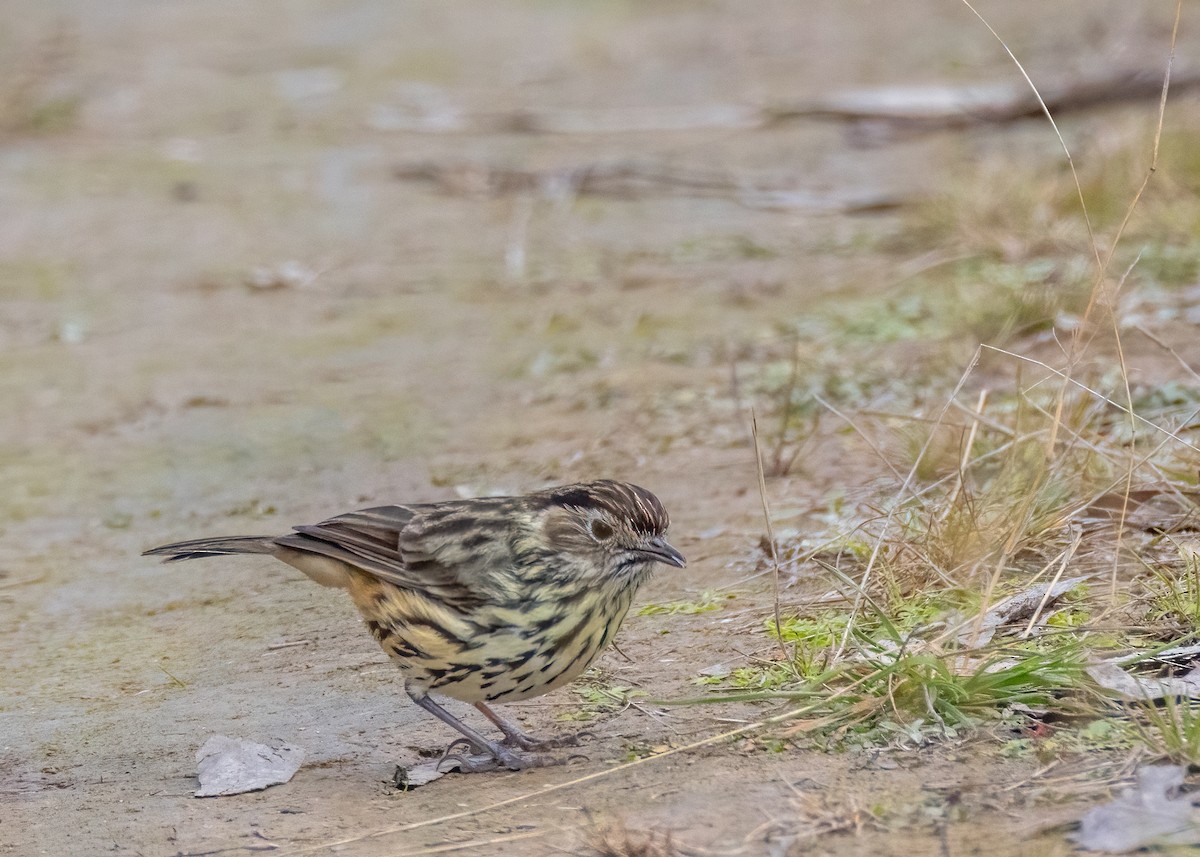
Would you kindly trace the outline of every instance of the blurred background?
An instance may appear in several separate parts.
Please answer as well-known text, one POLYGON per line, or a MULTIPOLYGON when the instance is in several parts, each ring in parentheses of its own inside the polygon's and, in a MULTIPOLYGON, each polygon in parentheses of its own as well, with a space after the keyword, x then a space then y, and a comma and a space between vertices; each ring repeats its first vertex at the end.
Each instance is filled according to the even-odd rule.
MULTIPOLYGON (((763 529, 747 417, 752 406, 764 422, 764 454, 782 530, 793 529, 888 474, 821 403, 918 413, 953 385, 980 341, 1053 353, 1053 327, 1078 321, 1095 281, 1095 255, 1060 144, 1003 48, 964 4, 949 2, 490 2, 20 2, 12 0, 0 37, 0 498, 0 652, 7 677, 0 704, 0 791, 22 797, 26 822, 82 789, 104 770, 143 794, 190 765, 191 739, 238 698, 172 700, 174 683, 255 693, 254 724, 343 713, 381 729, 395 720, 393 675, 373 667, 376 685, 350 688, 339 656, 304 681, 327 681, 341 695, 308 712, 312 684, 273 683, 284 661, 260 662, 262 645, 300 632, 279 617, 299 615, 305 633, 352 646, 351 661, 379 660, 348 607, 312 587, 287 587, 287 569, 163 568, 136 556, 145 547, 192 536, 279 530, 364 505, 533 489, 551 483, 612 476, 650 486, 670 508, 689 576, 657 579, 650 596, 665 598, 726 582, 763 529), (149 772, 122 730, 158 735, 149 772)), ((1061 123, 1090 204, 1097 243, 1105 253, 1146 170, 1174 10, 1171 4, 1099 0, 1048 4, 997 0, 977 5, 1041 87, 1064 95, 1061 123)), ((1194 324, 1200 228, 1193 65, 1197 36, 1186 15, 1160 173, 1114 267, 1140 254, 1133 313, 1167 337, 1194 324)), ((343 735, 314 753, 327 761, 366 751, 343 735)), ((127 823, 96 807, 93 832, 111 837, 127 823)), ((286 670, 309 670, 313 651, 293 649, 286 670)), ((25 830, 24 844, 55 842, 49 829, 25 830)))
MULTIPOLYGON (((161 509, 172 517, 254 482, 257 497, 322 493, 336 507, 348 490, 413 492, 429 484, 517 488, 656 457, 687 428, 664 403, 704 395, 714 376, 726 381, 730 356, 813 329, 815 303, 884 290, 923 266, 945 236, 914 238, 904 217, 922 197, 976 172, 1062 162, 1058 143, 1042 122, 965 133, 873 135, 839 121, 773 121, 771 116, 864 86, 1021 84, 1011 60, 964 5, 760 4, 493 3, 465 12, 436 3, 87 3, 29 3, 3 31, 0 264, 5 362, 6 519, 43 519, 59 539, 64 527, 161 509), (628 459, 568 463, 609 438, 628 459)), ((1044 84, 1127 67, 1160 73, 1172 12, 1147 3, 1064 3, 1032 15, 1019 3, 982 10, 1044 84)), ((1072 130, 1080 160, 1116 136, 1111 113, 1072 130)), ((741 416, 714 425, 705 414, 700 441, 745 440, 741 416)), ((994 243, 1029 243, 1031 236, 994 234, 994 243)))

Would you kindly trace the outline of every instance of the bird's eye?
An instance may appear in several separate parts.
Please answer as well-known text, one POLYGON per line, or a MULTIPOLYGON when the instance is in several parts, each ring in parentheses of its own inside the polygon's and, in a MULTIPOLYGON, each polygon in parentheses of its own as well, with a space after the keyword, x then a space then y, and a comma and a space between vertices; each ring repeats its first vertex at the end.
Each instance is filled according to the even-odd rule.
POLYGON ((593 519, 589 525, 591 535, 598 541, 603 541, 612 537, 614 532, 612 526, 599 519, 593 519))

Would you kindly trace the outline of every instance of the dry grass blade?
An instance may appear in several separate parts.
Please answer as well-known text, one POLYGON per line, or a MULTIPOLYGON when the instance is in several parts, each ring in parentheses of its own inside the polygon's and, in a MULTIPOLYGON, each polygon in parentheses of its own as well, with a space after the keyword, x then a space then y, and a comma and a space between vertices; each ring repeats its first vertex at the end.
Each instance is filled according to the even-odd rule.
POLYGON ((751 431, 755 456, 758 485, 769 547, 769 554, 772 565, 773 577, 773 599, 776 636, 779 641, 781 655, 786 661, 787 652, 782 640, 782 626, 780 612, 780 571, 777 545, 768 500, 756 416, 752 409, 751 416, 751 431))
POLYGON ((977 11, 968 0, 961 0, 999 42, 1015 65, 1037 98, 1063 149, 1075 183, 1089 238, 1090 245, 1094 252, 1097 265, 1102 271, 1104 268, 1090 219, 1088 216, 1082 188, 1070 151, 1050 111, 1037 87, 1022 64, 1002 38, 982 14, 977 11))
POLYGON ((1135 329, 1157 346, 1171 355, 1176 361, 1192 378, 1195 382, 1200 382, 1200 374, 1179 354, 1177 350, 1157 336, 1143 325, 1137 325, 1135 329))
POLYGON ((872 450, 877 456, 892 472, 897 479, 902 481, 906 478, 893 464, 890 459, 878 445, 873 441, 868 433, 862 430, 855 420, 817 394, 812 397, 821 406, 841 419, 855 431, 872 450))
POLYGON ((422 855, 432 855, 461 853, 465 852, 471 854, 488 853, 492 846, 546 836, 549 831, 543 830, 535 830, 474 840, 450 843, 404 852, 409 857, 418 857, 422 855))

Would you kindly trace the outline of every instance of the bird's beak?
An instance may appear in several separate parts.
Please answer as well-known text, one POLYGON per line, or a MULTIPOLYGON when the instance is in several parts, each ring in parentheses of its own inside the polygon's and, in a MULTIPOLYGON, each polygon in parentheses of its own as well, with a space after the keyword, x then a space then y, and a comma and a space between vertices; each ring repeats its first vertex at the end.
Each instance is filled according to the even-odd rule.
POLYGON ((654 561, 682 568, 687 564, 683 555, 673 547, 662 537, 655 537, 645 541, 637 548, 638 552, 646 555, 654 561))

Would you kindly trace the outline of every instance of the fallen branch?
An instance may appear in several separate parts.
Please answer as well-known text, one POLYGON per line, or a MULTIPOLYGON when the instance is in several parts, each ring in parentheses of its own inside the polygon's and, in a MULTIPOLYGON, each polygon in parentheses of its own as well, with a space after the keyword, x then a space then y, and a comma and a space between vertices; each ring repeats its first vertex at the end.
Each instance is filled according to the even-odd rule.
POLYGON ((554 169, 532 170, 496 166, 470 161, 450 161, 445 163, 417 162, 399 165, 392 174, 400 180, 431 183, 446 194, 489 198, 516 195, 530 195, 548 199, 572 199, 579 196, 597 196, 615 198, 636 198, 667 194, 695 197, 733 198, 748 208, 775 210, 853 213, 865 213, 894 209, 905 201, 892 194, 864 191, 845 191, 815 192, 787 186, 753 183, 714 171, 702 171, 651 163, 625 162, 586 164, 554 169))
MULTIPOLYGON (((1158 99, 1162 90, 1162 70, 1126 70, 1106 72, 1098 76, 1039 85, 1045 108, 1025 83, 955 86, 902 86, 846 91, 788 107, 776 107, 771 112, 773 123, 808 119, 829 119, 858 122, 871 121, 918 130, 958 128, 981 124, 1002 124, 1044 116, 1047 109, 1057 117, 1070 112, 1144 99, 1158 99)), ((1172 79, 1172 94, 1200 85, 1200 71, 1175 73, 1172 79)))
MULTIPOLYGON (((1056 115, 1142 99, 1159 99, 1162 91, 1162 69, 1125 69, 1039 85, 1044 105, 1023 81, 1002 84, 895 86, 843 91, 798 102, 762 106, 718 104, 592 109, 535 110, 523 108, 507 112, 467 114, 448 104, 434 111, 425 106, 407 109, 381 106, 371 124, 378 130, 426 133, 597 134, 667 133, 738 129, 757 130, 799 120, 830 120, 855 123, 874 122, 896 130, 919 131, 962 128, 982 124, 1001 124, 1044 116, 1047 110, 1056 115)), ((1200 85, 1200 69, 1174 72, 1170 88, 1173 95, 1200 85)))

